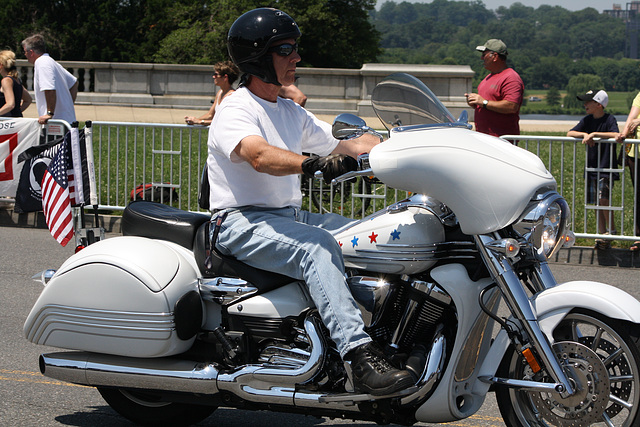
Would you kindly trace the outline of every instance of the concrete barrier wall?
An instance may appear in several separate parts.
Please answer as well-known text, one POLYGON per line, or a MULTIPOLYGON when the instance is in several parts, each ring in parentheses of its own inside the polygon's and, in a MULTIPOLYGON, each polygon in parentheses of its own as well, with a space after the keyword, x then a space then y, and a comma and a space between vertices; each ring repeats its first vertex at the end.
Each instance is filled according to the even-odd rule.
MULTIPOLYGON (((79 79, 81 85, 76 104, 135 106, 202 109, 213 98, 215 89, 212 78, 213 66, 196 65, 81 62, 75 61, 59 61, 79 79)), ((466 109, 472 118, 473 111, 467 106, 463 94, 472 90, 473 70, 468 66, 416 64, 365 64, 359 69, 315 68, 298 68, 298 86, 309 98, 307 108, 317 114, 334 114, 349 112, 365 117, 374 116, 370 103, 371 93, 376 84, 388 75, 397 72, 406 72, 422 80, 456 116, 466 109)), ((25 60, 17 60, 22 79, 29 90, 33 90, 33 66, 25 60)))

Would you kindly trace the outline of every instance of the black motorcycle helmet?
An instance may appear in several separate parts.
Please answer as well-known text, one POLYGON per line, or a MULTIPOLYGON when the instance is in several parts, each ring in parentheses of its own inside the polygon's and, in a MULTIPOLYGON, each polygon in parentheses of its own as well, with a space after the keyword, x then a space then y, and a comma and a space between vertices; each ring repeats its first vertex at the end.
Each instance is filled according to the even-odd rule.
POLYGON ((235 20, 229 31, 227 41, 228 51, 232 60, 242 72, 256 76, 265 82, 280 86, 272 62, 272 56, 266 52, 275 41, 292 38, 297 39, 301 34, 297 24, 288 14, 273 8, 258 8, 245 13, 235 20))

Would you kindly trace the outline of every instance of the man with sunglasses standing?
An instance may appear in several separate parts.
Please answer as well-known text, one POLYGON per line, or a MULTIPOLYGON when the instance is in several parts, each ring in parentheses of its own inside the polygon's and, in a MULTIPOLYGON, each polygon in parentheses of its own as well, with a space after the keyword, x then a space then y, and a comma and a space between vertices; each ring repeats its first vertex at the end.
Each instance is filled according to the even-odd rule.
POLYGON ((480 51, 484 67, 490 72, 478 86, 478 93, 465 93, 468 105, 475 108, 475 115, 474 119, 476 130, 480 132, 496 136, 520 134, 519 123, 519 111, 523 100, 524 90, 524 84, 518 73, 511 68, 507 67, 507 47, 502 40, 491 39, 481 46, 477 46, 476 50, 480 51))
POLYGON ((351 221, 335 214, 314 214, 301 210, 300 173, 309 179, 319 170, 326 182, 358 167, 354 157, 371 149, 380 140, 369 134, 350 141, 338 141, 332 137, 330 125, 322 121, 293 101, 277 96, 281 87, 295 83, 296 65, 301 59, 296 41, 301 34, 295 21, 283 11, 270 8, 260 8, 248 12, 239 17, 230 28, 227 44, 231 59, 245 75, 241 87, 221 104, 209 132, 208 172, 210 187, 210 207, 214 214, 212 221, 212 237, 218 250, 254 267, 279 273, 305 282, 322 319, 342 358, 350 362, 356 391, 380 395, 388 395, 411 386, 414 382, 409 372, 392 367, 366 333, 360 312, 347 286, 341 249, 331 232, 347 225, 351 221), (313 157, 304 156, 302 152, 317 153, 313 157))

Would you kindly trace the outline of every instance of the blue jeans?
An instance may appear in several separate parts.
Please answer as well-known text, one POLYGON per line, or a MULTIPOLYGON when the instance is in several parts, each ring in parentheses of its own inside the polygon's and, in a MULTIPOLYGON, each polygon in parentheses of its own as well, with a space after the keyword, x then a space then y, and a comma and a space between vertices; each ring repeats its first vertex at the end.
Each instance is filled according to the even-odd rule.
POLYGON ((339 245, 331 233, 349 224, 351 220, 335 214, 313 214, 293 207, 281 208, 268 208, 245 207, 227 210, 228 214, 220 229, 216 246, 221 253, 233 256, 237 259, 254 267, 279 273, 305 282, 322 319, 343 358, 352 349, 371 340, 364 330, 364 326, 361 314, 348 288, 345 277, 343 256, 339 245))

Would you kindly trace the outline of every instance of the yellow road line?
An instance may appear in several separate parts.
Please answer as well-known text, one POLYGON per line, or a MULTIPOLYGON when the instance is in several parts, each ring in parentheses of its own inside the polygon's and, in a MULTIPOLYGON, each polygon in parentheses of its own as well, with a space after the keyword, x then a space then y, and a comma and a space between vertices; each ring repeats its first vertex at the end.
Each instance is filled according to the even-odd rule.
POLYGON ((0 369, 0 373, 8 374, 12 374, 27 375, 37 376, 41 375, 41 373, 36 371, 22 371, 14 370, 0 369))
POLYGON ((87 387, 87 386, 52 380, 47 379, 38 372, 28 371, 20 371, 14 370, 0 369, 0 373, 4 374, 25 376, 32 377, 38 377, 42 379, 7 377, 9 376, 0 376, 0 380, 5 381, 25 382, 32 383, 54 385, 58 385, 74 387, 87 387))

